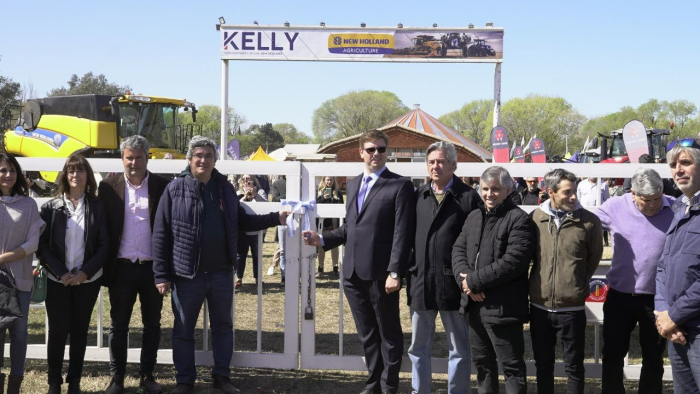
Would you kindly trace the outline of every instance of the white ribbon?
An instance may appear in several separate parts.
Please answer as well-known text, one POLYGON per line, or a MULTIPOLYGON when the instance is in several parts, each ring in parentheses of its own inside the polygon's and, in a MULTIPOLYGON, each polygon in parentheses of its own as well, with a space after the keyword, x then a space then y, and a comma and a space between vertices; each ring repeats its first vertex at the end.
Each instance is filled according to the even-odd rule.
POLYGON ((302 208, 304 211, 304 216, 302 224, 302 231, 306 231, 311 229, 309 214, 309 211, 315 211, 316 200, 306 201, 286 200, 282 198, 281 203, 282 207, 288 206, 291 211, 286 220, 287 230, 287 235, 290 237, 294 237, 296 233, 297 227, 296 223, 293 219, 293 215, 302 213, 302 208))

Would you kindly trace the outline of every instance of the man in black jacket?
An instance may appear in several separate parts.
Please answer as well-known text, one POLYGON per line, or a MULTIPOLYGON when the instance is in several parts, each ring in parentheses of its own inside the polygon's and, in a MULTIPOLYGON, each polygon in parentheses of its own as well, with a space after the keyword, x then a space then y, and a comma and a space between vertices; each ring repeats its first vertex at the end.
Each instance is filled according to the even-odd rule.
POLYGON ((124 380, 127 358, 129 324, 137 295, 140 299, 143 330, 140 365, 141 386, 145 393, 161 393, 162 389, 153 378, 160 338, 160 323, 163 298, 155 286, 152 263, 151 242, 153 225, 159 200, 169 181, 147 170, 150 146, 146 138, 136 135, 122 140, 120 149, 125 171, 102 181, 99 186, 99 197, 105 204, 110 232, 110 258, 104 263, 103 285, 109 288, 111 324, 109 332, 110 368, 112 379, 105 394, 121 394, 124 389, 124 380))
POLYGON ((430 393, 432 376, 431 365, 431 349, 436 327, 435 322, 438 311, 450 344, 448 367, 448 392, 454 394, 467 394, 470 386, 470 359, 468 329, 465 318, 459 315, 460 288, 453 274, 451 262, 451 249, 468 214, 478 208, 480 198, 477 192, 454 175, 457 165, 457 154, 453 144, 440 141, 429 146, 426 155, 430 181, 416 191, 416 229, 414 247, 414 258, 408 269, 407 290, 412 326, 412 339, 408 354, 412 362, 412 385, 414 393, 430 393))
POLYGON ((530 177, 526 179, 527 188, 519 192, 520 199, 520 203, 517 205, 539 205, 540 201, 540 195, 542 194, 542 190, 538 186, 538 179, 535 177, 530 177))
POLYGON ((472 359, 477 369, 478 393, 498 393, 498 368, 500 364, 506 379, 506 392, 510 394, 526 394, 526 367, 524 359, 523 324, 528 321, 528 270, 535 248, 534 225, 525 212, 514 205, 510 196, 514 185, 509 173, 504 168, 495 166, 487 169, 482 175, 480 185, 483 202, 478 209, 470 213, 453 248, 452 255, 453 271, 463 290, 460 313, 468 315, 472 359))

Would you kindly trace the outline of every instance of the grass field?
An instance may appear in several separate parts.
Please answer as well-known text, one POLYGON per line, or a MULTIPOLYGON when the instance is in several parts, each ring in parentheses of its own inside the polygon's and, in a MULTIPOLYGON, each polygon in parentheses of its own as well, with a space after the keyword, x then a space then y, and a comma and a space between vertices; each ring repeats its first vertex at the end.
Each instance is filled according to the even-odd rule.
MULTIPOLYGON (((362 372, 325 371, 319 370, 286 370, 233 368, 233 382, 244 393, 335 393, 342 394, 359 393, 363 387, 366 374, 362 372)), ((324 273, 317 279, 316 310, 316 349, 318 354, 338 354, 338 282, 330 273, 324 273)), ((278 269, 273 276, 263 275, 263 323, 262 352, 282 352, 284 327, 284 294, 278 269)), ((243 287, 236 293, 235 346, 238 351, 256 351, 257 295, 249 258, 243 287)), ((102 393, 110 382, 108 363, 87 362, 85 366, 82 388, 85 393, 102 393)), ((47 392, 45 360, 27 360, 23 393, 38 393, 47 392)), ((344 355, 362 355, 349 307, 344 303, 344 355)), ((29 344, 44 343, 44 309, 31 309, 30 313, 29 344)), ((165 301, 163 312, 161 348, 171 348, 172 318, 169 295, 165 301)), ((156 370, 156 379, 164 385, 167 392, 173 388, 175 371, 171 365, 159 365, 156 370)), ((139 306, 137 301, 131 323, 130 347, 141 347, 139 306)), ((410 319, 404 291, 402 291, 401 312, 406 350, 410 343, 410 319)), ((438 332, 435 339, 433 353, 435 357, 447 357, 447 346, 442 326, 438 323, 438 332)), ((210 384, 209 367, 199 367, 196 393, 207 393, 210 384)), ((275 245, 272 241, 274 234, 269 230, 263 252, 263 274, 271 261, 275 245)), ((136 393, 138 365, 129 365, 126 384, 130 393, 136 393)), ((433 391, 437 393, 447 393, 445 374, 434 374, 433 391)), ((635 332, 633 336, 630 363, 640 363, 641 357, 635 332)), ((593 362, 593 327, 589 327, 586 347, 587 361, 593 362)), ((401 373, 400 393, 410 393, 410 373, 401 373)), ((596 379, 587 379, 586 393, 600 393, 600 382, 596 379)), ((104 341, 106 345, 109 325, 109 303, 107 298, 105 302, 104 341)), ((96 346, 96 314, 94 312, 88 345, 96 346)), ((532 359, 528 327, 526 325, 526 358, 532 359)), ((565 392, 565 379, 557 379, 557 392, 565 392)), ((536 393, 535 382, 533 378, 529 380, 528 393, 536 393)), ((202 347, 202 329, 197 332, 197 349, 202 347)), ((636 392, 637 382, 628 381, 627 388, 636 392)), ((331 268, 330 253, 326 253, 326 271, 331 268)), ((669 381, 665 386, 664 393, 672 393, 672 385, 669 381)), ((472 375, 472 387, 476 383, 472 375)), ((608 249, 605 258, 611 255, 608 249)), ((5 365, 10 365, 6 358, 5 365)))

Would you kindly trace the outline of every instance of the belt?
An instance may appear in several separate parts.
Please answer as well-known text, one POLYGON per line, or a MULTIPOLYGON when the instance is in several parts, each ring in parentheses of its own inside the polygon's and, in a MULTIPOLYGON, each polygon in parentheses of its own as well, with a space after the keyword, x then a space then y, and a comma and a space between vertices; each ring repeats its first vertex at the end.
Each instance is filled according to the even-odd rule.
POLYGON ((131 260, 123 258, 118 258, 117 260, 125 263, 141 265, 149 264, 153 262, 152 260, 143 260, 137 259, 137 260, 132 262, 131 260))

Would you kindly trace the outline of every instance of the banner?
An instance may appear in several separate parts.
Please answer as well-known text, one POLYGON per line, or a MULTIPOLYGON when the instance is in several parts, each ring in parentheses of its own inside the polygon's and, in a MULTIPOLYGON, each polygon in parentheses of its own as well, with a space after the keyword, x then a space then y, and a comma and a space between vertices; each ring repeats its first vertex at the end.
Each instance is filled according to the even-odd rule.
POLYGON ((516 163, 524 163, 525 161, 524 154, 522 146, 516 146, 514 152, 514 159, 516 163))
POLYGON ((501 63, 503 58, 503 29, 490 27, 473 29, 465 28, 442 29, 434 28, 358 28, 336 27, 273 27, 221 25, 221 60, 290 60, 323 61, 438 62, 450 62, 501 63))
POLYGON ((636 120, 632 120, 625 125, 623 129, 623 139, 628 156, 631 163, 639 163, 639 157, 643 154, 649 154, 649 148, 647 138, 646 129, 642 122, 636 120))
POLYGON ((499 126, 493 128, 491 132, 491 143, 493 154, 493 163, 508 163, 510 158, 509 153, 507 130, 503 127, 499 126))
POLYGON ((540 138, 534 138, 530 143, 529 151, 530 149, 532 163, 546 163, 546 154, 545 150, 544 141, 540 138))
POLYGON ((227 152, 230 160, 239 160, 240 156, 240 145, 238 140, 234 138, 235 139, 231 140, 227 146, 227 152))

